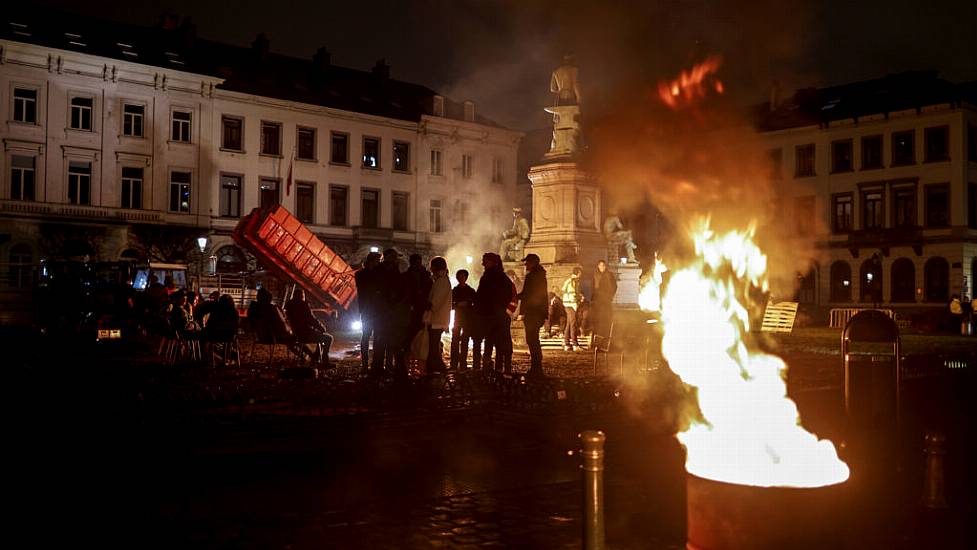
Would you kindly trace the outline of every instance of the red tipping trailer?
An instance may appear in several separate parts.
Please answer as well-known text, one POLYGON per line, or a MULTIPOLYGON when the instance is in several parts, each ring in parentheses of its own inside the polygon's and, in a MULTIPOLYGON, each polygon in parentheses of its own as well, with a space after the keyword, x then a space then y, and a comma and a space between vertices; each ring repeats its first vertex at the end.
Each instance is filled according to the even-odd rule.
POLYGON ((239 222, 233 232, 234 240, 255 255, 262 266, 271 270, 284 280, 293 282, 303 288, 309 296, 315 298, 328 308, 346 310, 356 295, 354 276, 355 271, 337 254, 321 241, 299 221, 283 206, 278 205, 268 208, 256 208, 239 222))

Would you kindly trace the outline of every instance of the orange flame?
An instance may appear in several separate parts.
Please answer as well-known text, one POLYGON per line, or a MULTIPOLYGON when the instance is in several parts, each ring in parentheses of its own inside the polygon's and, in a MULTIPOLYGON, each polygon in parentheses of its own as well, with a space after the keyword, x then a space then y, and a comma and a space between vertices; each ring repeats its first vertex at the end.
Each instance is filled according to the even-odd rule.
POLYGON ((687 450, 686 470, 700 477, 744 485, 792 487, 813 487, 840 483, 849 477, 848 466, 839 459, 832 443, 818 438, 801 427, 796 405, 787 395, 784 373, 787 367, 779 357, 750 349, 743 337, 750 327, 747 305, 750 287, 767 288, 767 258, 754 241, 755 221, 742 231, 714 232, 707 217, 695 219, 690 231, 696 254, 692 262, 671 275, 661 306, 664 333, 662 351, 670 367, 686 384, 695 387, 702 420, 694 423, 677 436, 687 450))
POLYGON ((710 89, 720 94, 724 93, 724 87, 721 81, 714 76, 721 64, 721 57, 713 55, 688 70, 683 70, 677 79, 670 81, 663 81, 659 83, 659 96, 663 103, 671 109, 676 110, 693 105, 706 96, 710 89))

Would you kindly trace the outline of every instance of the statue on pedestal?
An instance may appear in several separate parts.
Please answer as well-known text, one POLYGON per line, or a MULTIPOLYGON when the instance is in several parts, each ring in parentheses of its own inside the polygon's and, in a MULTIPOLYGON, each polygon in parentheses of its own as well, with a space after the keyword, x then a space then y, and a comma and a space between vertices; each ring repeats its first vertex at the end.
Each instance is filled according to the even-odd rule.
POLYGON ((521 261, 522 259, 520 254, 524 247, 529 238, 530 230, 529 223, 522 214, 522 209, 517 207, 512 209, 513 215, 513 222, 510 228, 502 233, 502 241, 499 254, 503 261, 521 261))
POLYGON ((548 157, 573 156, 580 148, 580 133, 579 118, 581 98, 578 74, 578 69, 574 63, 573 56, 564 56, 563 63, 552 72, 550 90, 555 96, 554 105, 544 109, 553 115, 554 130, 548 157))
POLYGON ((625 229, 622 221, 613 211, 606 219, 603 226, 604 234, 609 244, 619 248, 623 246, 626 251, 627 263, 638 263, 635 254, 637 247, 633 240, 631 231, 625 229))

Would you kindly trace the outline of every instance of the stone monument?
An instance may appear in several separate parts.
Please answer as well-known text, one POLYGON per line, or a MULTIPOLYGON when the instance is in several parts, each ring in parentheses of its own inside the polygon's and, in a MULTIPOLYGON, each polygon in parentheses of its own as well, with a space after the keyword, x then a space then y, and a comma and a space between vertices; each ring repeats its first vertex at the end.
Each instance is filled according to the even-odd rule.
MULTIPOLYGON (((525 253, 537 253, 548 272, 548 281, 552 291, 559 287, 575 267, 581 267, 588 278, 592 274, 599 260, 605 260, 618 277, 618 292, 614 302, 623 307, 637 307, 639 268, 637 263, 620 264, 613 252, 609 261, 609 236, 620 237, 617 232, 624 231, 619 219, 612 235, 605 235, 602 220, 601 191, 595 176, 579 166, 577 161, 583 142, 580 124, 581 99, 578 69, 575 65, 572 56, 565 56, 562 64, 553 71, 550 86, 555 102, 544 110, 553 115, 553 134, 550 148, 539 163, 530 168, 528 176, 532 183, 533 199, 532 233, 524 248, 525 253)), ((631 244, 627 257, 633 260, 633 240, 631 244)))

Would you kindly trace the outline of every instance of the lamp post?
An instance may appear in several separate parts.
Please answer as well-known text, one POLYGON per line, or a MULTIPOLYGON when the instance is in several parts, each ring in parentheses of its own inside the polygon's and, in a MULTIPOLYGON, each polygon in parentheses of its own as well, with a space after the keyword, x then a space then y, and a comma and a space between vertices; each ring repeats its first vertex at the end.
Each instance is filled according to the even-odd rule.
POLYGON ((205 251, 208 243, 208 236, 201 236, 196 239, 197 243, 200 253, 198 265, 198 281, 197 289, 199 293, 201 285, 201 280, 204 270, 203 264, 205 251))

